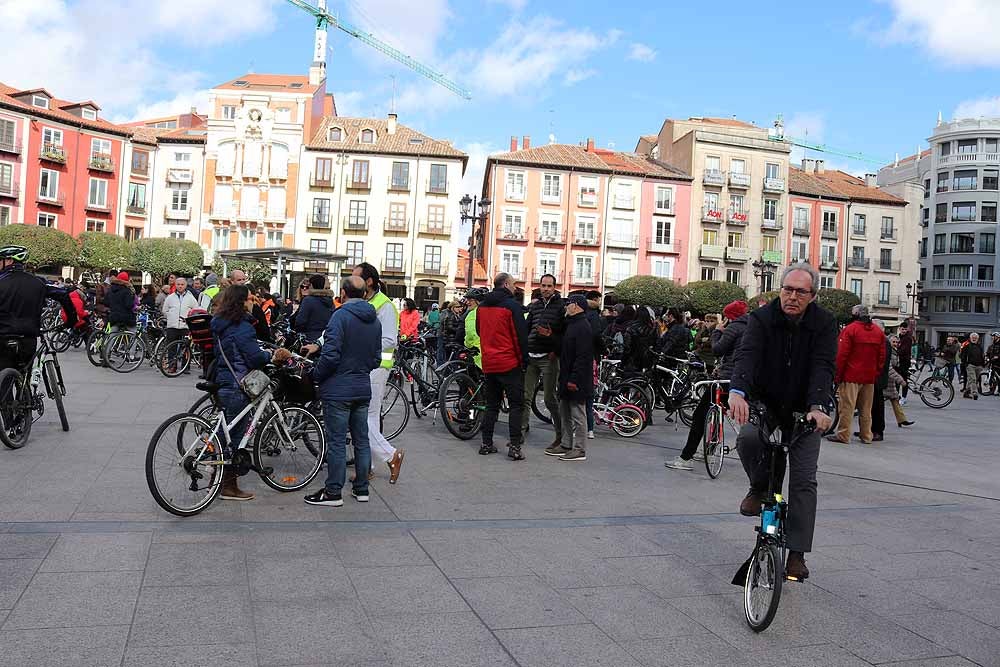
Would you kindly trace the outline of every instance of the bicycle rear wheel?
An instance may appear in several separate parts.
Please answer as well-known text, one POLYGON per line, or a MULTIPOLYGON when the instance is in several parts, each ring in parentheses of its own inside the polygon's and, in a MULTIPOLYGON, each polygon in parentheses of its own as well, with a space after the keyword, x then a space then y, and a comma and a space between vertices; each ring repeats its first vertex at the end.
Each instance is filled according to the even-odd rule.
POLYGON ((637 436, 643 429, 645 425, 645 416, 641 409, 635 405, 623 404, 610 408, 612 415, 611 427, 614 432, 621 437, 630 438, 637 436))
POLYGON ((102 351, 106 336, 103 331, 94 331, 88 336, 87 343, 87 357, 91 364, 97 367, 102 367, 105 365, 103 359, 102 351))
POLYGON ((758 543, 753 553, 744 586, 744 604, 747 623, 756 633, 766 629, 772 622, 779 604, 784 575, 784 571, 777 545, 769 541, 758 543))
POLYGON ((537 383, 533 392, 532 403, 531 408, 534 415, 543 422, 548 424, 552 424, 552 418, 544 400, 544 390, 543 383, 537 383))
POLYGON ((945 378, 938 376, 931 376, 920 383, 919 388, 920 397, 923 403, 929 407, 938 409, 943 408, 950 404, 954 398, 955 393, 954 386, 945 378))
POLYGON ((698 396, 693 393, 690 393, 682 399, 677 411, 677 413, 684 425, 690 428, 693 424, 694 420, 694 413, 697 408, 699 401, 698 396))
POLYGON ((709 408, 705 421, 705 429, 703 443, 703 447, 705 464, 708 475, 713 479, 717 478, 721 472, 724 461, 725 448, 724 441, 725 435, 722 408, 716 404, 709 408))
POLYGON ((104 365, 119 373, 129 373, 140 367, 145 357, 145 342, 142 336, 135 332, 121 331, 110 335, 105 341, 102 352, 102 358, 104 365))
POLYGON ((159 360, 158 367, 162 374, 167 377, 177 377, 183 373, 189 368, 191 361, 192 353, 189 341, 183 338, 171 342, 163 347, 159 360))
POLYGON ((65 390, 55 360, 47 360, 44 364, 44 380, 49 395, 55 402, 61 425, 62 431, 69 432, 70 428, 63 400, 65 390))
POLYGON ((384 437, 391 441, 405 429, 409 418, 409 408, 406 398, 399 386, 391 383, 386 383, 383 394, 380 411, 380 429, 384 437))
POLYGON ((443 382, 439 394, 439 408, 442 419, 448 431, 455 437, 461 440, 471 440, 480 431, 485 411, 485 394, 481 385, 477 383, 467 373, 461 372, 453 374, 443 382))
POLYGON ((319 471, 326 458, 326 440, 324 430, 318 419, 306 409, 298 406, 284 405, 267 418, 256 438, 253 451, 254 463, 260 469, 271 468, 270 474, 260 474, 261 478, 267 485, 276 490, 286 492, 302 489, 312 481, 319 471), (278 421, 283 418, 287 431, 288 439, 278 421))
POLYGON ((8 368, 0 372, 0 438, 6 447, 13 449, 19 449, 26 444, 32 425, 31 402, 30 388, 25 386, 24 378, 17 370, 8 368))
POLYGON ((169 418, 157 428, 148 446, 145 465, 147 483, 152 496, 159 506, 172 514, 183 517, 196 515, 210 505, 220 491, 224 465, 222 447, 210 423, 195 415, 183 413, 169 418))

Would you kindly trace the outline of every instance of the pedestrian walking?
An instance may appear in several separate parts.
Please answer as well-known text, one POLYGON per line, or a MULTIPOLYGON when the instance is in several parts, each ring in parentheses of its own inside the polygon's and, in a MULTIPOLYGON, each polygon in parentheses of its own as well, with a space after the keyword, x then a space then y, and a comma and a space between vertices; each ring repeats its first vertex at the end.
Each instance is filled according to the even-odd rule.
POLYGON ((586 417, 585 412, 587 400, 592 398, 594 390, 593 375, 594 352, 592 328, 585 315, 588 307, 586 295, 576 294, 567 298, 564 308, 564 328, 560 342, 558 389, 559 401, 558 406, 563 438, 559 438, 543 451, 546 455, 559 457, 564 461, 586 461, 586 417))
POLYGON ((898 427, 905 427, 912 426, 915 422, 908 420, 901 403, 902 397, 901 389, 905 389, 908 382, 908 378, 895 370, 902 365, 898 358, 899 352, 903 349, 902 336, 889 336, 891 361, 890 362, 889 381, 885 393, 886 399, 890 402, 898 427))
POLYGON ((969 337, 968 343, 962 351, 961 361, 967 370, 967 380, 963 394, 964 398, 971 398, 978 401, 979 393, 979 379, 984 370, 986 361, 984 352, 979 342, 980 338, 978 333, 972 333, 969 337))
MULTIPOLYGON (((566 325, 565 319, 566 305, 556 289, 555 278, 552 274, 543 274, 540 279, 539 298, 531 302, 527 307, 528 345, 528 361, 524 377, 524 396, 532 398, 540 377, 543 385, 544 402, 551 418, 555 436, 550 448, 558 447, 562 441, 561 402, 557 395, 557 386, 560 376, 560 355, 563 331, 566 325)), ((521 433, 528 433, 531 410, 526 409, 522 411, 521 433)), ((584 298, 584 312, 586 309, 586 299, 584 298)))
POLYGON ((852 310, 853 321, 841 332, 837 345, 835 381, 838 387, 838 411, 839 419, 836 432, 826 437, 830 441, 845 444, 850 442, 851 427, 855 409, 859 411, 860 439, 864 444, 872 443, 872 405, 875 386, 884 364, 886 354, 885 337, 881 330, 873 324, 866 307, 857 304, 852 310))
POLYGON ((342 279, 340 293, 342 305, 330 318, 323 335, 323 345, 313 371, 313 379, 319 386, 319 395, 323 402, 324 427, 327 439, 327 463, 328 475, 324 488, 304 498, 306 504, 338 507, 343 505, 342 492, 346 476, 346 437, 349 429, 354 450, 356 475, 352 487, 352 495, 359 502, 369 502, 369 476, 365 473, 371 466, 371 452, 369 442, 369 407, 372 397, 370 373, 381 365, 381 345, 382 333, 375 307, 365 299, 365 282, 360 276, 352 276, 342 279))
POLYGON ((947 336, 944 344, 938 351, 935 361, 935 369, 947 369, 949 382, 954 383, 957 364, 960 348, 956 337, 952 336, 947 336))

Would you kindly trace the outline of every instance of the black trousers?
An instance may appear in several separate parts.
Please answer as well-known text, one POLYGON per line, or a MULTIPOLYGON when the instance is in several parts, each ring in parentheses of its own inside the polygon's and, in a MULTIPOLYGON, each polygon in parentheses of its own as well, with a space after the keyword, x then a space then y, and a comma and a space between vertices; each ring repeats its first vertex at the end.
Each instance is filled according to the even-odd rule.
POLYGON ((492 444, 495 426, 499 416, 502 397, 506 394, 510 410, 508 414, 510 443, 516 446, 520 446, 522 442, 522 415, 524 407, 524 374, 519 367, 505 373, 485 374, 484 385, 487 405, 482 428, 482 443, 487 444, 492 444))
POLYGON ((885 404, 884 389, 880 387, 876 384, 874 390, 872 408, 872 430, 873 434, 884 435, 885 427, 885 404))
POLYGON ((11 338, 0 338, 0 371, 12 367, 23 374, 34 356, 37 346, 37 339, 33 337, 13 337, 11 338))

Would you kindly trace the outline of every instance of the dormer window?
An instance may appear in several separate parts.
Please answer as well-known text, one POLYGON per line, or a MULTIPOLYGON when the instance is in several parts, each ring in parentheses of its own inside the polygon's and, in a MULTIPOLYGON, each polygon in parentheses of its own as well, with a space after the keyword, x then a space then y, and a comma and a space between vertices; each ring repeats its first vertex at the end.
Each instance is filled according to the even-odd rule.
POLYGON ((97 112, 93 109, 85 107, 81 109, 82 118, 88 120, 97 120, 97 112))
POLYGON ((362 129, 360 136, 360 143, 373 144, 375 140, 375 132, 371 129, 362 129))
POLYGON ((32 96, 32 106, 39 108, 45 109, 49 109, 49 100, 46 96, 36 94, 32 96))
POLYGON ((332 127, 328 129, 328 141, 333 142, 341 142, 343 133, 342 129, 338 127, 332 127))

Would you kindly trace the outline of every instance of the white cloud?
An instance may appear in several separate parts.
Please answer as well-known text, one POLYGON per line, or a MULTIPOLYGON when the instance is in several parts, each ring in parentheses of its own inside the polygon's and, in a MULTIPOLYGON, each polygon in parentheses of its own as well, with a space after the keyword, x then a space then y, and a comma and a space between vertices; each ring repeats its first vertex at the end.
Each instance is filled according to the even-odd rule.
POLYGON ((1000 26, 1000 3, 995 0, 949 0, 945 3, 938 0, 888 0, 893 14, 893 19, 889 26, 875 33, 883 42, 891 44, 902 43, 914 44, 929 51, 931 55, 953 65, 996 67, 1000 64, 1000 41, 997 37, 997 31, 1000 26))
MULTIPOLYGON (((497 150, 496 146, 489 142, 471 142, 457 147, 469 155, 469 159, 465 174, 462 181, 462 193, 480 197, 481 194, 486 162, 489 155, 497 150)), ((453 240, 459 248, 467 248, 471 226, 466 223, 457 226, 453 235, 453 240)))
POLYGON ((164 45, 176 49, 179 44, 201 45, 221 42, 269 29, 273 22, 272 8, 276 0, 241 0, 239 11, 233 11, 230 0, 177 0, 171 3, 149 3, 143 0, 83 0, 72 4, 64 0, 1 1, 0 6, 0 25, 4 26, 4 57, 0 63, 0 80, 20 88, 44 86, 60 98, 72 100, 94 99, 109 117, 130 117, 140 105, 173 98, 194 98, 206 85, 202 73, 170 67, 156 55, 155 48, 164 45))
POLYGON ((355 91, 333 92, 338 117, 339 116, 352 117, 359 117, 367 115, 364 110, 365 93, 361 91, 355 91))
POLYGON ((657 51, 645 44, 636 42, 631 44, 629 52, 628 59, 643 62, 653 62, 657 56, 657 51))
POLYGON ((954 119, 990 117, 988 118, 1000 118, 1000 96, 994 97, 986 97, 975 99, 962 101, 956 108, 953 114, 954 119))
POLYGON ((578 69, 574 68, 567 71, 564 77, 563 81, 565 85, 572 85, 590 78, 597 74, 597 70, 592 68, 578 69))
MULTIPOLYGON (((446 0, 421 0, 417 2, 410 0, 365 0, 348 3, 348 13, 357 26, 371 32, 374 36, 427 65, 434 64, 439 45, 438 41, 448 30, 452 23, 452 13, 446 0)), ((350 38, 351 43, 371 55, 370 48, 350 38)), ((375 62, 389 60, 382 56, 377 56, 375 62)), ((331 30, 331 38, 336 33, 340 36, 339 31, 331 30)))
POLYGON ((498 4, 507 6, 511 10, 515 12, 520 12, 527 6, 527 0, 489 0, 491 4, 498 4))
POLYGON ((150 119, 186 113, 195 108, 202 114, 206 114, 209 109, 209 88, 197 90, 180 92, 172 98, 146 104, 141 104, 132 110, 130 114, 111 117, 112 122, 123 122, 150 119))
MULTIPOLYGON (((825 127, 825 120, 822 113, 811 111, 803 111, 790 114, 785 121, 785 136, 813 143, 822 143, 825 127)), ((801 161, 805 154, 805 149, 794 145, 790 158, 792 164, 801 165, 801 161)))

